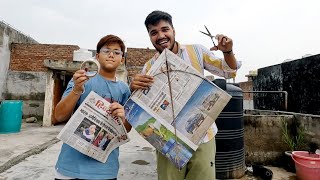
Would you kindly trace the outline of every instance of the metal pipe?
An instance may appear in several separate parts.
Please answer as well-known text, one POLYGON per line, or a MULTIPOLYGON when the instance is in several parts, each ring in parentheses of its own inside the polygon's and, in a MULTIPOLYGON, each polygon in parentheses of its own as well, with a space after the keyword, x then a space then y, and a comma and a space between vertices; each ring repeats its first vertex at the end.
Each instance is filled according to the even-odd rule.
POLYGON ((285 105, 284 106, 286 107, 284 107, 287 112, 287 105, 288 95, 287 91, 243 91, 243 93, 284 93, 285 97, 284 96, 285 105))

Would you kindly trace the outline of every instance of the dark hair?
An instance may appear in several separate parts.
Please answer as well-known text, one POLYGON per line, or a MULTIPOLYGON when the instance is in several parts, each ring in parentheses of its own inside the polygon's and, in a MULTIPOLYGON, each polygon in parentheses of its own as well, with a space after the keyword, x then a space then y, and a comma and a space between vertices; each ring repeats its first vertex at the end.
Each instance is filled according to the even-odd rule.
POLYGON ((123 57, 125 53, 125 46, 123 41, 118 37, 114 35, 108 35, 103 37, 102 37, 98 43, 97 42, 96 52, 99 53, 100 53, 100 50, 103 46, 115 43, 119 44, 120 47, 122 52, 123 52, 123 57))
POLYGON ((172 16, 171 15, 167 13, 162 11, 157 10, 152 12, 146 17, 145 24, 145 25, 148 31, 148 27, 151 23, 151 25, 156 25, 162 20, 163 20, 169 23, 172 27, 173 28, 172 20, 172 16))

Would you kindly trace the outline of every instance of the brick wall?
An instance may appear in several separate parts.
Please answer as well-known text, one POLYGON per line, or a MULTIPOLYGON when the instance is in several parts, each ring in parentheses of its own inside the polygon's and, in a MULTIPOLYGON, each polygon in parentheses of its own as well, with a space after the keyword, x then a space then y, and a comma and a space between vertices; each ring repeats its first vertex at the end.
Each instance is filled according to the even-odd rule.
POLYGON ((32 71, 43 72, 48 70, 43 64, 44 59, 66 60, 73 60, 73 51, 79 49, 79 46, 73 45, 63 45, 41 44, 27 44, 13 43, 11 46, 11 59, 9 69, 12 71, 32 71))
MULTIPOLYGON (((244 91, 253 91, 253 83, 252 81, 249 81, 245 82, 240 82, 239 84, 240 88, 244 91)), ((246 100, 253 100, 253 94, 251 93, 243 93, 243 99, 246 100)))
POLYGON ((146 62, 153 57, 153 56, 157 51, 154 49, 133 48, 132 48, 127 48, 127 49, 126 68, 128 73, 128 78, 130 82, 131 77, 141 71, 145 63, 146 62))

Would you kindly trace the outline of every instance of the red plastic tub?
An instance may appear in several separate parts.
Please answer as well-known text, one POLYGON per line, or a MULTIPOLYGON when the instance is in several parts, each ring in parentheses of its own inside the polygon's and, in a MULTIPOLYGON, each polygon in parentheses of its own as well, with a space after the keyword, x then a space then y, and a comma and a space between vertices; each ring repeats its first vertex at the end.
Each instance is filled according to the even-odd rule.
POLYGON ((305 151, 293 151, 292 154, 292 158, 294 161, 295 162, 296 174, 299 180, 320 180, 320 155, 316 154, 309 154, 309 152, 305 151))

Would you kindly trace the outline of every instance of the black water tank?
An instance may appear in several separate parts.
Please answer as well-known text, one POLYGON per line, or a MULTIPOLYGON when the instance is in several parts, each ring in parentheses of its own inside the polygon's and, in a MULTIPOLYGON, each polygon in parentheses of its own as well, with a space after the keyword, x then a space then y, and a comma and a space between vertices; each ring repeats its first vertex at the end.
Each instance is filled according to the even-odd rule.
POLYGON ((245 163, 244 138, 244 132, 243 109, 243 95, 242 90, 238 87, 232 84, 228 84, 224 79, 217 79, 212 82, 218 85, 221 89, 225 90, 232 97, 215 122, 218 128, 218 132, 216 136, 216 157, 215 161, 216 165, 216 179, 232 179, 241 178, 245 173, 246 168, 245 163))

